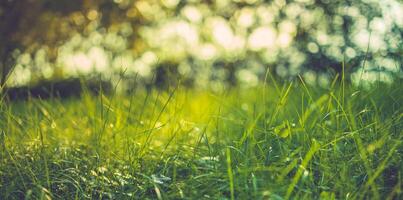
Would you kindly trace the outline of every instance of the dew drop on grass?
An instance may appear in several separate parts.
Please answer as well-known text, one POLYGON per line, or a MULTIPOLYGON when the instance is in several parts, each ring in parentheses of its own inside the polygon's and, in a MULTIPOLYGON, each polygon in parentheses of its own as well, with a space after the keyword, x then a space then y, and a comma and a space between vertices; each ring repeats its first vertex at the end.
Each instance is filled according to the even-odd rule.
POLYGON ((206 156, 199 159, 202 161, 212 161, 216 162, 219 161, 219 156, 206 156))
POLYGON ((163 123, 161 122, 156 122, 155 125, 154 129, 155 128, 156 129, 160 129, 163 125, 163 123))
POLYGON ((309 175, 309 171, 305 170, 304 169, 303 176, 303 177, 307 177, 309 175))
POLYGON ((103 167, 99 167, 98 170, 98 172, 103 173, 105 173, 107 170, 107 168, 102 166, 103 167))
POLYGON ((159 184, 163 184, 170 181, 171 179, 172 178, 162 175, 153 175, 151 176, 154 183, 159 184))

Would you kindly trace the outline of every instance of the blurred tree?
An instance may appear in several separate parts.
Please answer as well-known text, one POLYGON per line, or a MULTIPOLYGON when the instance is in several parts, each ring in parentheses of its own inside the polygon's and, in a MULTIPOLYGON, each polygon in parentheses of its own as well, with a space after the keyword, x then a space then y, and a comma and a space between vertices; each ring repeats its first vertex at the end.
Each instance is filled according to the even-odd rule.
MULTIPOLYGON (((208 0, 84 0, 80 1, 62 0, 2 0, 0 6, 0 84, 4 84, 7 75, 23 54, 34 55, 39 51, 46 51, 48 64, 55 68, 80 68, 87 73, 92 73, 95 65, 110 69, 105 71, 116 73, 118 68, 128 68, 128 73, 137 74, 143 77, 149 77, 154 73, 157 78, 153 80, 160 85, 167 80, 166 74, 171 74, 171 78, 181 76, 190 76, 185 78, 189 84, 189 79, 206 79, 194 73, 209 73, 210 79, 228 81, 234 85, 238 78, 247 75, 249 80, 264 77, 265 66, 272 66, 280 77, 291 77, 308 70, 318 72, 340 72, 343 59, 347 57, 352 72, 359 67, 366 54, 370 34, 372 33, 369 58, 377 54, 389 58, 385 60, 379 59, 372 65, 393 65, 393 61, 401 61, 403 29, 403 21, 397 16, 403 8, 402 4, 395 0, 387 0, 383 2, 367 0, 344 1, 316 0, 244 0, 230 1, 208 0), (185 73, 190 65, 191 73, 185 73), (210 69, 201 71, 201 67, 210 69), (101 57, 104 63, 100 62, 101 57)), ((41 64, 28 63, 33 76, 37 76, 41 64)), ((52 76, 64 76, 63 72, 56 71, 52 76)))
POLYGON ((0 2, 0 84, 3 85, 7 76, 10 72, 15 64, 18 50, 33 52, 38 49, 39 46, 44 45, 48 46, 51 50, 50 51, 51 58, 55 59, 56 55, 52 48, 53 48, 71 35, 72 30, 69 30, 69 23, 72 22, 70 17, 72 13, 83 10, 83 4, 81 0, 74 3, 68 0, 60 0, 56 1, 48 0, 28 0, 24 1, 18 0, 5 0, 0 2))
MULTIPOLYGON (((22 11, 27 9, 26 6, 33 10, 37 9, 29 2, 26 3, 21 1, 10 1, 6 0, 0 2, 0 71, 1 74, 0 79, 0 87, 4 84, 6 77, 11 69, 11 66, 13 66, 13 58, 12 53, 15 49, 19 47, 19 43, 17 37, 16 39, 16 34, 20 33, 20 23, 22 23, 24 17, 21 12, 22 11)), ((32 17, 24 20, 32 19, 31 20, 35 19, 35 15, 32 17)), ((24 12, 23 13, 28 14, 29 13, 24 12)))

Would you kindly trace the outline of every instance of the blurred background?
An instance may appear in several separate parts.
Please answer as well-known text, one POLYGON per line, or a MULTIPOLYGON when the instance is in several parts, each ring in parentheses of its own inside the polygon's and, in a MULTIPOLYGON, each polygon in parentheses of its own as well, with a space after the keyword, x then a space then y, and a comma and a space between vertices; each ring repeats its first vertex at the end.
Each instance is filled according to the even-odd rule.
POLYGON ((395 77, 402 77, 403 4, 398 0, 221 0, 9 0, 0 0, 0 65, 2 86, 7 80, 7 87, 27 86, 45 81, 65 80, 77 77, 101 77, 112 82, 122 81, 121 89, 125 90, 136 85, 144 86, 148 85, 165 86, 179 83, 192 87, 219 89, 230 85, 255 86, 264 79, 267 69, 279 80, 293 79, 299 75, 309 84, 327 87, 336 73, 340 73, 344 62, 347 79, 356 84, 361 79, 369 83, 376 81, 391 83, 395 77))

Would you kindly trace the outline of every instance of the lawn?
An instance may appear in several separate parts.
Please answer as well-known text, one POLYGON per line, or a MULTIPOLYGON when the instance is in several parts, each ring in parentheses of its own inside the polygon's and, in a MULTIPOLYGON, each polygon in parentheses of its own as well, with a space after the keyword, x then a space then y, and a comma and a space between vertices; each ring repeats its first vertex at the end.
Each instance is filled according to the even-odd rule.
POLYGON ((181 86, 171 87, 166 90, 139 90, 126 94, 117 93, 94 95, 84 92, 81 97, 42 99, 30 99, 18 102, 0 101, 0 199, 313 199, 402 199, 403 147, 402 118, 403 88, 399 79, 392 85, 375 85, 369 89, 354 86, 336 78, 327 89, 307 85, 300 79, 281 83, 272 80, 253 88, 237 87, 216 91, 188 89, 181 86))

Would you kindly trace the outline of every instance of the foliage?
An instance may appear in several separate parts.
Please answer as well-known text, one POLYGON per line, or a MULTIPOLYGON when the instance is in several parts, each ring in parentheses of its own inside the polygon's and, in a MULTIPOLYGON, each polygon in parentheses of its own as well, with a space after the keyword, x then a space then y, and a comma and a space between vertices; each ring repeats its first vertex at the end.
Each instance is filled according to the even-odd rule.
POLYGON ((118 94, 93 96, 84 92, 80 98, 40 100, 35 98, 24 102, 1 102, 0 129, 0 199, 42 198, 75 199, 274 199, 364 199, 401 199, 402 178, 402 89, 400 80, 391 86, 379 85, 371 90, 363 90, 345 84, 344 80, 335 78, 329 89, 325 90, 311 87, 300 80, 282 84, 272 80, 266 85, 246 90, 238 88, 216 92, 189 90, 176 87, 164 92, 157 90, 139 91, 123 97, 118 94))
POLYGON ((349 74, 366 64, 364 78, 372 80, 378 73, 384 82, 391 82, 390 73, 401 74, 402 34, 403 20, 403 6, 399 1, 393 0, 376 1, 370 0, 346 1, 312 0, 275 1, 253 0, 221 1, 201 0, 184 1, 176 0, 88 0, 73 3, 67 0, 48 0, 26 1, 9 0, 0 2, 0 61, 3 84, 10 67, 15 66, 14 73, 10 78, 9 85, 22 85, 44 79, 59 79, 84 74, 103 73, 108 77, 126 70, 128 75, 138 74, 147 84, 161 80, 153 76, 167 76, 166 69, 170 69, 168 73, 174 74, 199 87, 221 83, 237 83, 253 85, 264 76, 267 66, 281 77, 294 77, 299 74, 304 76, 308 82, 317 83, 327 86, 329 79, 328 73, 340 73, 343 61, 349 74))

